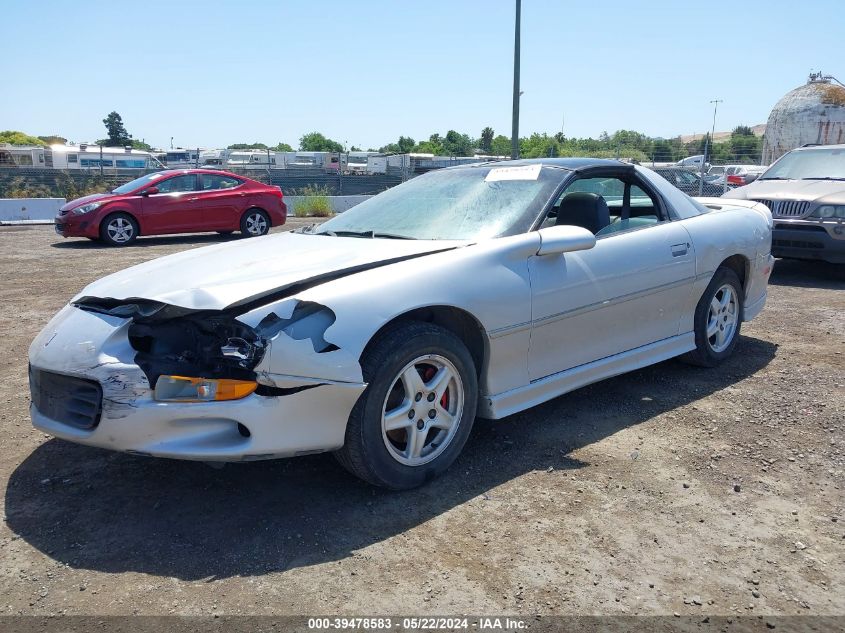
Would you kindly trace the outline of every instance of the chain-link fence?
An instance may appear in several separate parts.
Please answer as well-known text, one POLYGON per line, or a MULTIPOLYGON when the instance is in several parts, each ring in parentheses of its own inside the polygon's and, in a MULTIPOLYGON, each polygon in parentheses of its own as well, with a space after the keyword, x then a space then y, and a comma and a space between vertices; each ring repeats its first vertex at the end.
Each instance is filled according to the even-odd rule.
MULTIPOLYGON (((721 195, 730 188, 752 182, 761 172, 762 130, 741 125, 729 133, 716 133, 711 143, 710 133, 657 140, 638 133, 623 130, 595 139, 577 139, 556 135, 535 134, 520 141, 521 155, 527 158, 540 157, 590 156, 626 160, 653 169, 683 191, 691 195, 721 195)), ((358 157, 367 161, 354 171, 343 168, 351 162, 349 155, 313 152, 315 160, 324 159, 325 164, 317 166, 286 164, 281 168, 270 163, 272 156, 268 151, 264 165, 234 166, 225 164, 200 166, 223 169, 281 187, 284 192, 291 195, 307 190, 318 190, 328 195, 376 194, 417 175, 436 169, 488 160, 484 157, 457 157, 407 154, 403 155, 358 157)), ((5 146, 6 160, 0 160, 0 197, 58 197, 73 198, 110 189, 151 171, 147 162, 139 166, 128 162, 149 160, 135 153, 98 149, 76 157, 33 147, 28 155, 5 146), (59 166, 57 157, 68 162, 59 166)), ((197 150, 195 164, 168 165, 172 168, 194 167, 202 154, 197 150)))

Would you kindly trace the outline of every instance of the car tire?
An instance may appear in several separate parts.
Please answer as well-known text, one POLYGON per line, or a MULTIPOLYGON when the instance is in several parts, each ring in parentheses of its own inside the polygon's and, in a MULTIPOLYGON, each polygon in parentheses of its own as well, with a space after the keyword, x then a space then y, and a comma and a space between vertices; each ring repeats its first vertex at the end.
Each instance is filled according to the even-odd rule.
POLYGON ((714 367, 732 355, 737 344, 744 315, 743 311, 744 295, 742 284, 736 272, 730 268, 719 267, 697 305, 694 317, 695 350, 682 356, 682 360, 695 365, 707 367, 714 367))
POLYGON ((137 222, 131 215, 124 213, 114 213, 103 219, 100 225, 100 239, 105 243, 112 246, 125 246, 134 242, 138 235, 138 226, 137 222))
POLYGON ((478 379, 475 364, 465 344, 451 331, 429 323, 410 321, 393 325, 365 350, 361 360, 363 376, 368 385, 351 412, 347 426, 344 446, 335 453, 338 460, 349 472, 374 485, 396 490, 416 488, 441 474, 456 460, 466 442, 474 422, 478 396, 478 379))
POLYGON ((269 231, 271 227, 271 222, 268 214, 261 209, 256 208, 252 208, 243 213, 240 224, 240 231, 246 237, 256 237, 266 235, 269 231))

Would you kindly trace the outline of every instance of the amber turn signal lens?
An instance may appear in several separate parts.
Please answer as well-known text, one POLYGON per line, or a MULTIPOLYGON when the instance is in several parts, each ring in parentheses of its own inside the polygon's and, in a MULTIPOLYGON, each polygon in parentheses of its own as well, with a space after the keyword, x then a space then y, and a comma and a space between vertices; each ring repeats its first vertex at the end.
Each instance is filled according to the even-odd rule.
POLYGON ((229 379, 214 379, 163 375, 157 380, 154 395, 155 399, 159 401, 180 402, 201 402, 234 400, 243 398, 254 392, 258 385, 255 381, 248 381, 229 379))

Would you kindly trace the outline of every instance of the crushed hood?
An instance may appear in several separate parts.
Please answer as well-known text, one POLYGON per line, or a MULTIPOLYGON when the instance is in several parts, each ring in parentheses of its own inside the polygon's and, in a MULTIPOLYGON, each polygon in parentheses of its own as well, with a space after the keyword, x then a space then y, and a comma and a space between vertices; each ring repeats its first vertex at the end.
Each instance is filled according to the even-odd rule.
POLYGON ((730 191, 723 197, 729 198, 748 199, 783 200, 814 201, 836 204, 845 203, 845 181, 827 180, 757 180, 747 185, 730 191))
POLYGON ((88 285, 72 301, 91 297, 116 300, 143 299, 195 310, 218 310, 246 303, 303 283, 318 283, 321 278, 328 279, 426 254, 454 248, 466 242, 379 239, 321 236, 287 232, 258 238, 253 238, 190 250, 153 260, 110 275, 88 285))

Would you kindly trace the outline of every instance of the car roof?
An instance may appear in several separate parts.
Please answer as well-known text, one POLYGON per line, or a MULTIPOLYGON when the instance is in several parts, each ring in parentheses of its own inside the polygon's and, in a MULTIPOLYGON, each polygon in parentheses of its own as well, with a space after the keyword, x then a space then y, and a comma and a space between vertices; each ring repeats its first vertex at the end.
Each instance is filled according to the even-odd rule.
POLYGON ((182 174, 213 174, 234 176, 240 178, 247 178, 244 176, 239 176, 239 175, 225 170, 202 168, 185 168, 183 169, 172 169, 162 170, 156 173, 169 175, 182 174))
POLYGON ((573 171, 593 167, 603 167, 628 168, 633 169, 633 165, 619 160, 583 157, 571 158, 537 158, 496 161, 490 161, 457 166, 449 169, 476 168, 482 166, 494 166, 513 167, 535 165, 540 164, 540 165, 567 169, 573 171))
POLYGON ((816 150, 820 149, 841 150, 845 149, 845 144, 808 144, 789 151, 797 151, 816 150))

